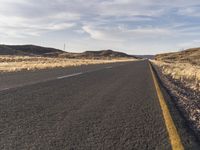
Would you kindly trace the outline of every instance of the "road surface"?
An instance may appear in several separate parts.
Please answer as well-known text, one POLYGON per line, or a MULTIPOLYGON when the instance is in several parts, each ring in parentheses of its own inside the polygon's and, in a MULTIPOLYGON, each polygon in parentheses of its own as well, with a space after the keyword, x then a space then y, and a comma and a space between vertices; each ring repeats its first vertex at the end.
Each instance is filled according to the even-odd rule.
MULTIPOLYGON (((172 149, 172 147, 166 127, 161 108, 150 69, 147 61, 140 61, 136 62, 131 62, 99 65, 95 65, 65 69, 60 69, 22 73, 12 73, 0 75, 2 83, 0 87, 0 149, 3 150, 20 150, 27 149, 36 150, 40 149, 59 150, 74 150, 81 149, 86 150, 107 149, 105 150, 130 149, 172 149)), ((178 130, 184 147, 191 149, 198 149, 198 142, 195 141, 183 131, 178 130)))

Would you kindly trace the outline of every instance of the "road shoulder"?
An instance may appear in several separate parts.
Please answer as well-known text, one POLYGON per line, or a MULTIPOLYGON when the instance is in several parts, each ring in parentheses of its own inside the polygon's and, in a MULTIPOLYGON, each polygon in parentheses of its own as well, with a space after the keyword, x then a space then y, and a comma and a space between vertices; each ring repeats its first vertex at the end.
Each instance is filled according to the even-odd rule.
POLYGON ((158 82, 159 87, 165 100, 165 102, 168 108, 175 126, 180 137, 181 141, 182 144, 185 149, 199 149, 200 145, 199 146, 199 142, 193 131, 190 128, 187 121, 186 120, 176 104, 173 98, 169 93, 166 88, 163 84, 161 79, 155 69, 154 66, 150 65, 152 66, 152 69, 158 82))

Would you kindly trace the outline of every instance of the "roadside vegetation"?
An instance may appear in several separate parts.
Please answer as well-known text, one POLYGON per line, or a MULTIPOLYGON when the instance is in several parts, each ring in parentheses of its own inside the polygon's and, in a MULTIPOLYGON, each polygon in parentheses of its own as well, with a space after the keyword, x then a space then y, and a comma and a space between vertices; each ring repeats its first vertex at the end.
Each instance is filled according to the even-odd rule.
POLYGON ((182 83, 184 83, 184 85, 194 90, 199 92, 200 90, 200 48, 190 48, 192 49, 187 49, 182 51, 171 53, 169 53, 159 54, 155 56, 155 59, 154 63, 160 68, 163 74, 171 77, 172 79, 180 81, 182 83))
POLYGON ((200 140, 200 87, 200 66, 193 65, 189 63, 169 63, 158 61, 152 61, 153 64, 159 76, 163 83, 163 84, 167 89, 169 93, 173 98, 173 100, 176 104, 188 122, 188 124, 200 140))
POLYGON ((160 61, 153 61, 153 63, 157 65, 160 69, 164 75, 169 76, 173 79, 176 80, 177 80, 185 84, 185 86, 186 86, 196 91, 199 91, 200 93, 200 65, 193 65, 189 63, 182 63, 178 62, 172 63, 160 61))
POLYGON ((46 69, 60 67, 65 67, 76 66, 94 64, 100 64, 118 62, 133 61, 137 59, 129 58, 121 58, 103 59, 79 59, 60 58, 58 57, 45 57, 27 56, 19 56, 7 55, 3 55, 1 56, 0 57, 0 72, 12 72, 24 70, 31 70, 46 69))
POLYGON ((194 132, 200 140, 200 85, 200 48, 192 48, 194 49, 190 49, 179 52, 172 53, 160 54, 155 56, 155 60, 151 60, 160 78, 170 94, 173 98, 174 101, 179 108, 183 115, 186 119, 188 121, 189 125, 194 132))

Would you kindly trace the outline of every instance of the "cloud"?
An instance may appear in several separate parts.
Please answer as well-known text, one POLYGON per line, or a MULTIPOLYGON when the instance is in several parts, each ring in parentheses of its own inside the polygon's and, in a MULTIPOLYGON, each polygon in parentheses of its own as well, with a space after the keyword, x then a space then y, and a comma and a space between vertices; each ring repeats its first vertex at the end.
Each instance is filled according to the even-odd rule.
MULTIPOLYGON (((88 49, 88 43, 92 43, 98 47, 103 47, 104 43, 108 43, 114 47, 118 43, 128 49, 132 49, 136 45, 141 45, 141 48, 146 48, 145 44, 149 43, 148 46, 151 46, 154 41, 168 47, 168 45, 175 45, 174 42, 178 40, 186 41, 191 39, 195 39, 199 34, 199 26, 200 22, 199 18, 200 4, 199 0, 194 0, 190 1, 186 0, 168 0, 166 1, 160 0, 94 0, 90 1, 86 0, 5 0, 0 0, 0 37, 6 37, 7 40, 11 39, 15 40, 22 37, 24 41, 33 41, 34 37, 38 37, 39 40, 42 36, 46 41, 50 38, 45 36, 49 35, 60 38, 61 42, 66 40, 85 41, 88 49)), ((151 48, 158 48, 159 44, 153 47, 151 48)), ((51 42, 53 41, 47 41, 46 43, 51 42)))
POLYGON ((122 41, 146 37, 147 38, 154 38, 162 36, 170 35, 171 33, 172 32, 168 29, 156 28, 144 28, 128 29, 123 26, 118 26, 117 28, 111 27, 113 28, 97 28, 90 26, 83 26, 83 30, 91 36, 91 38, 98 40, 118 41, 122 41))
POLYGON ((187 42, 177 44, 179 45, 177 46, 184 49, 194 47, 199 47, 200 45, 200 39, 194 39, 196 40, 191 40, 187 42))
POLYGON ((191 6, 193 7, 184 8, 180 8, 178 11, 179 14, 184 16, 199 17, 200 17, 199 10, 200 12, 200 6, 191 6))
POLYGON ((1 20, 0 21, 0 33, 4 33, 4 37, 5 35, 8 36, 17 37, 34 36, 38 36, 46 32, 63 30, 68 29, 75 26, 76 24, 72 22, 61 22, 47 21, 35 20, 37 19, 32 20, 28 18, 20 17, 14 17, 16 16, 8 17, 0 15, 1 20))
POLYGON ((29 0, 30 1, 20 0, 16 1, 12 0, 0 0, 1 3, 0 8, 0 30, 1 36, 14 37, 18 38, 23 37, 35 36, 39 36, 44 33, 49 32, 53 32, 61 30, 66 30, 75 26, 76 26, 76 21, 80 19, 80 18, 79 14, 70 12, 60 11, 56 11, 54 7, 55 7, 54 4, 49 4, 52 3, 45 0, 40 0, 40 2, 29 0))

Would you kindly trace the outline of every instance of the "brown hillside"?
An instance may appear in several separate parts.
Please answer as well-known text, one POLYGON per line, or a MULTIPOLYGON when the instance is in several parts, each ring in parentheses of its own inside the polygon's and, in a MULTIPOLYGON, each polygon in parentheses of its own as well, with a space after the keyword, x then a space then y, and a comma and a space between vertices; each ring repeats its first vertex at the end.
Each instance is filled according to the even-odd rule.
POLYGON ((46 56, 51 57, 70 58, 77 58, 96 59, 104 59, 123 58, 137 58, 129 54, 124 53, 111 50, 90 51, 86 51, 82 53, 77 53, 65 52, 61 50, 53 48, 50 48, 33 45, 0 45, 0 55, 8 55, 27 56, 39 56, 41 57, 46 56))
POLYGON ((172 62, 176 61, 179 62, 183 62, 190 63, 196 65, 200 65, 200 48, 190 48, 192 49, 188 49, 183 51, 178 52, 170 53, 159 54, 155 56, 155 60, 163 61, 168 62, 172 62))

